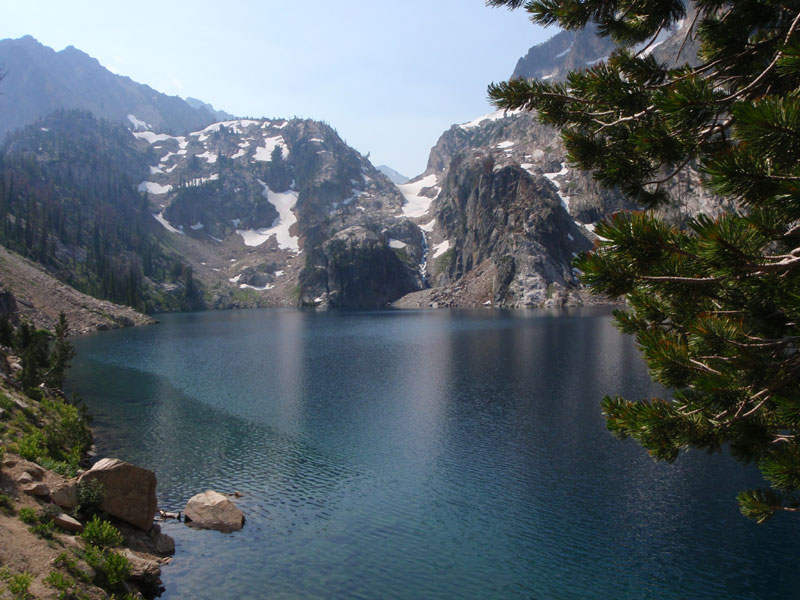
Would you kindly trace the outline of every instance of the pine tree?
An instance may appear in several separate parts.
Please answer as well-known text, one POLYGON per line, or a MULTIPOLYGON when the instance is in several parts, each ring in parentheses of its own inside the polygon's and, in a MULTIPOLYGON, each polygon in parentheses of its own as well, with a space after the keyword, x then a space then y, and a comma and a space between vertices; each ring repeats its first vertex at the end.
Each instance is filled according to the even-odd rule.
POLYGON ((517 80, 490 85, 489 95, 499 108, 537 110, 540 120, 560 128, 572 165, 592 172, 597 181, 639 202, 645 211, 618 213, 595 229, 600 238, 595 250, 575 262, 594 293, 626 298, 629 310, 614 312, 621 330, 635 335, 654 378, 672 390, 671 398, 633 402, 617 397, 604 397, 603 408, 609 429, 620 438, 634 437, 657 460, 674 461, 682 450, 697 448, 715 451, 726 445, 739 461, 756 461, 770 488, 741 492, 738 502, 744 515, 763 523, 779 510, 800 513, 800 156, 800 2, 753 0, 699 0, 689 8, 689 34, 700 42, 698 61, 673 68, 644 51, 660 32, 688 16, 682 0, 488 0, 489 5, 526 8, 535 23, 579 30, 591 22, 620 46, 605 63, 569 75, 565 83, 517 80), (689 165, 701 170, 711 191, 735 201, 736 210, 716 219, 700 215, 681 230, 663 223, 651 211, 671 201, 668 182, 689 165))
POLYGON ((67 369, 69 368, 71 359, 74 357, 76 353, 68 338, 69 332, 69 328, 65 313, 60 311, 59 320, 55 327, 55 339, 50 353, 49 368, 45 376, 45 381, 49 387, 56 389, 62 389, 64 384, 67 369))

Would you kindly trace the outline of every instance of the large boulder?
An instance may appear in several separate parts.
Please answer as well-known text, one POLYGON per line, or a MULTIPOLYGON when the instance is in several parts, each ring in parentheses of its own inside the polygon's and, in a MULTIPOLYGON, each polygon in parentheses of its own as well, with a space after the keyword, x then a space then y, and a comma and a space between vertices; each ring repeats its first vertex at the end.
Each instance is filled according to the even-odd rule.
POLYGON ((156 490, 157 479, 153 472, 118 459, 105 458, 96 463, 90 470, 81 475, 79 482, 94 480, 99 481, 103 487, 103 500, 99 509, 142 530, 148 530, 152 524, 157 509, 156 490))
POLYGON ((74 479, 63 483, 51 490, 51 501, 63 508, 71 509, 76 507, 78 504, 78 499, 77 486, 78 480, 74 479))
POLYGON ((209 490, 192 497, 188 502, 184 511, 185 520, 195 526, 201 528, 213 529, 225 532, 231 532, 241 529, 245 520, 243 513, 224 495, 213 490, 209 490))

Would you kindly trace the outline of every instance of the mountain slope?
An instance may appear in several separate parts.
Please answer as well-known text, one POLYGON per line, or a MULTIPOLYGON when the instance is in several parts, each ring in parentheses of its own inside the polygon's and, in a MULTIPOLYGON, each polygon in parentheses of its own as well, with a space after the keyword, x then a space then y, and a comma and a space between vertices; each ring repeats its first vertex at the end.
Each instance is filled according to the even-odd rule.
POLYGON ((202 128, 217 119, 203 104, 195 108, 180 98, 165 95, 151 88, 110 72, 95 59, 71 46, 57 53, 28 36, 18 39, 7 39, 0 41, 0 64, 5 75, 0 96, 0 136, 37 120, 59 109, 83 109, 107 120, 136 127, 154 127, 161 131, 185 132, 202 128))
MULTIPOLYGON (((427 276, 433 289, 401 300, 403 306, 445 305, 456 306, 488 304, 513 307, 586 302, 570 263, 575 253, 591 248, 595 223, 616 211, 639 208, 614 190, 602 189, 588 173, 569 168, 562 140, 556 129, 540 124, 532 113, 499 111, 451 128, 442 134, 430 153, 426 172, 399 188, 406 193, 413 216, 426 232, 431 251, 427 259, 427 276)), ((608 39, 599 37, 593 27, 579 32, 561 32, 543 44, 534 47, 518 62, 512 77, 533 77, 545 80, 563 80, 569 70, 586 69, 606 57, 615 48, 608 39)), ((661 210, 666 219, 679 224, 698 212, 716 215, 728 206, 702 189, 699 173, 689 167, 669 183, 678 205, 661 210)), ((696 46, 687 35, 695 9, 691 6, 684 22, 635 51, 652 52, 659 60, 675 62, 679 48, 687 61, 695 58, 696 46)))
POLYGON ((97 119, 85 112, 62 111, 12 134, 3 148, 0 172, 0 243, 45 266, 54 276, 86 293, 149 311, 201 307, 190 270, 180 256, 163 242, 161 228, 153 220, 144 197, 136 190, 136 183, 149 172, 148 163, 153 161, 150 151, 142 151, 129 129, 97 119))

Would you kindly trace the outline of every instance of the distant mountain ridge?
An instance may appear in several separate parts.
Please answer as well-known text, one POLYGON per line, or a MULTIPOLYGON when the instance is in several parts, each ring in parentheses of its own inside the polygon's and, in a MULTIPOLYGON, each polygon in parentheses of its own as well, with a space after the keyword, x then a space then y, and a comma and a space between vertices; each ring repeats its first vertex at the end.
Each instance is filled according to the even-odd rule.
POLYGON ((179 134, 201 129, 220 118, 210 105, 197 101, 194 105, 176 96, 169 96, 123 76, 117 75, 105 68, 94 58, 71 46, 57 52, 28 35, 22 38, 0 40, 0 67, 5 75, 0 87, 0 138, 59 109, 75 109, 86 110, 98 117, 128 126, 151 129, 179 134))
POLYGON ((389 167, 385 165, 381 165, 376 167, 378 171, 382 172, 385 175, 389 178, 389 180, 396 184, 404 184, 408 182, 410 178, 389 167))

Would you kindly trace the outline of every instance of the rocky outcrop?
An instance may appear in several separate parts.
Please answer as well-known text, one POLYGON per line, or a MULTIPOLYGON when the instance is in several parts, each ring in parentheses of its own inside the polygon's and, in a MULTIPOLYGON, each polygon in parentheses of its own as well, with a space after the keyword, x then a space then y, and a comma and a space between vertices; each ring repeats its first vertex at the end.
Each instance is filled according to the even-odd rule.
POLYGON ((491 154, 477 153, 467 157, 458 157, 452 163, 435 206, 435 215, 449 249, 439 257, 434 266, 434 283, 441 286, 453 284, 485 261, 491 261, 495 268, 492 300, 494 305, 515 306, 534 306, 542 304, 556 292, 577 288, 577 280, 569 264, 576 253, 591 248, 591 243, 565 210, 553 184, 542 176, 535 176, 516 165, 500 166, 491 154))
POLYGON ((157 509, 156 490, 156 477, 153 472, 118 459, 104 458, 98 462, 88 471, 81 475, 79 482, 96 480, 103 485, 103 500, 100 506, 102 510, 119 519, 146 531, 151 527, 157 509))
POLYGON ((334 307, 377 307, 385 305, 408 293, 422 288, 423 284, 419 268, 419 261, 421 257, 421 235, 417 228, 407 228, 406 235, 419 237, 415 245, 388 236, 392 233, 380 234, 361 226, 354 226, 337 233, 334 237, 312 251, 308 266, 301 275, 300 283, 302 290, 301 303, 308 306, 323 305, 334 307))
POLYGON ((185 521, 198 528, 213 529, 225 532, 237 531, 243 527, 245 520, 244 514, 224 495, 213 490, 209 490, 194 496, 188 501, 184 511, 185 521))

